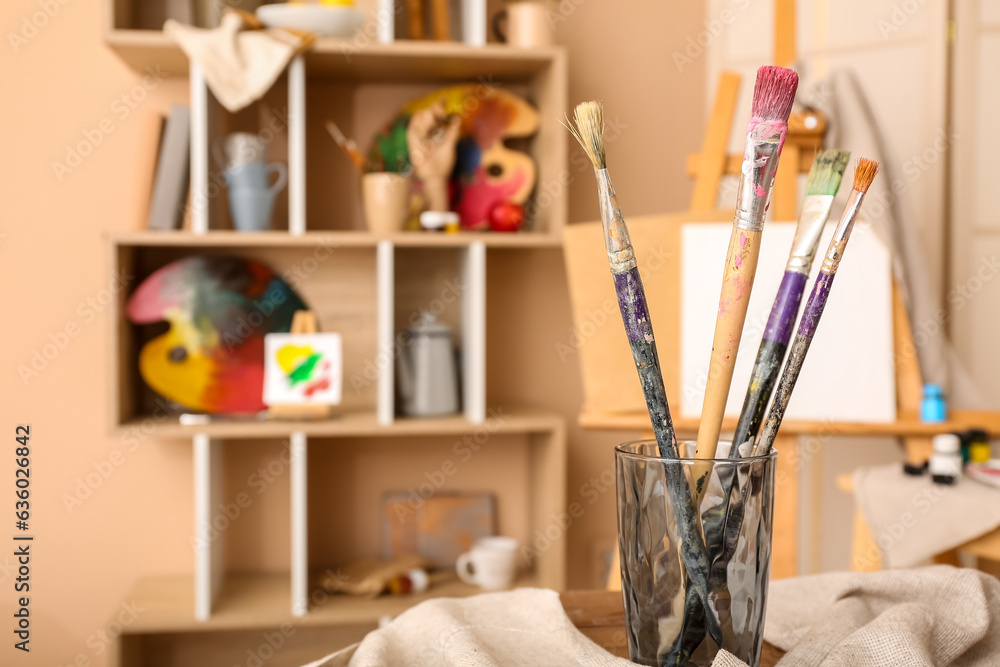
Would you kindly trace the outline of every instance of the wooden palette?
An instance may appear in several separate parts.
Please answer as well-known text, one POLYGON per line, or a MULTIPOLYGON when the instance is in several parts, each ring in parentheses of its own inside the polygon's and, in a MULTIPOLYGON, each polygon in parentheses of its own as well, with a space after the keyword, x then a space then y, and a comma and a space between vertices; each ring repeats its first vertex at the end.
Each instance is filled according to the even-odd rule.
POLYGON ((519 96, 497 88, 476 83, 447 87, 407 103, 374 138, 369 153, 369 163, 375 171, 408 172, 410 167, 406 138, 406 128, 413 113, 442 100, 447 114, 459 116, 462 120, 456 154, 456 163, 450 182, 451 209, 459 214, 464 229, 481 229, 487 227, 490 210, 502 201, 523 204, 534 189, 537 173, 535 161, 525 153, 507 148, 503 143, 505 139, 527 137, 535 133, 539 124, 538 112, 519 96))

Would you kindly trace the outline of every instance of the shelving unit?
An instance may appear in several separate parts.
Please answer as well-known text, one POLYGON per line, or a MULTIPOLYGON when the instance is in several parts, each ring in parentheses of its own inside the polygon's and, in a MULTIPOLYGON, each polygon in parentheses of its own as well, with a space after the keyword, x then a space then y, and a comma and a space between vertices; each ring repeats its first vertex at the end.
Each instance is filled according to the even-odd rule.
MULTIPOLYGON (((111 393, 109 421, 114 432, 193 442, 195 489, 195 573, 190 577, 152 579, 139 583, 134 598, 147 611, 120 636, 112 665, 145 665, 145 655, 170 655, 158 664, 190 664, 190 656, 211 655, 214 663, 245 660, 245 650, 264 632, 291 623, 298 631, 276 664, 298 664, 317 657, 290 647, 297 643, 333 642, 330 650, 359 639, 384 615, 393 615, 427 597, 472 594, 476 589, 454 581, 437 585, 421 596, 365 600, 333 595, 318 603, 311 576, 328 564, 311 555, 318 516, 310 511, 327 479, 320 467, 346 452, 397 446, 410 457, 436 451, 460 439, 485 435, 496 441, 494 457, 524 462, 517 523, 526 540, 545 531, 566 507, 566 435, 561 416, 533 406, 499 406, 502 419, 487 407, 486 365, 488 284, 486 267, 491 254, 559 249, 567 216, 566 135, 556 122, 567 109, 567 57, 561 48, 518 50, 499 45, 476 47, 455 43, 318 40, 314 48, 296 59, 257 107, 230 115, 215 101, 200 72, 160 31, 133 30, 130 24, 133 0, 108 0, 104 40, 136 72, 149 67, 190 78, 192 211, 190 231, 117 233, 109 236, 110 270, 133 276, 132 286, 166 263, 190 255, 235 255, 264 262, 289 281, 314 311, 321 331, 339 331, 344 338, 344 400, 330 420, 287 422, 220 418, 192 426, 167 413, 138 375, 136 360, 146 334, 124 319, 125 293, 111 308, 111 393), (414 232, 377 236, 363 230, 359 177, 326 134, 323 123, 329 117, 363 146, 404 101, 444 86, 466 82, 501 87, 526 97, 539 111, 542 121, 538 134, 516 145, 533 156, 539 171, 529 230, 514 234, 464 233, 451 235, 414 232), (287 442, 289 453, 288 570, 277 572, 230 572, 222 540, 210 539, 213 510, 223 501, 227 465, 249 444, 287 442), (431 420, 396 417, 393 345, 412 313, 435 302, 450 281, 461 286, 441 302, 438 317, 449 324, 461 349, 463 414, 431 420), (231 230, 225 198, 209 156, 213 140, 232 131, 258 131, 269 114, 283 122, 268 150, 272 158, 288 162, 289 182, 275 217, 279 231, 240 234, 231 230)), ((565 541, 555 540, 535 558, 519 583, 561 589, 565 581, 565 541)), ((401 472, 418 480, 423 468, 401 472)))

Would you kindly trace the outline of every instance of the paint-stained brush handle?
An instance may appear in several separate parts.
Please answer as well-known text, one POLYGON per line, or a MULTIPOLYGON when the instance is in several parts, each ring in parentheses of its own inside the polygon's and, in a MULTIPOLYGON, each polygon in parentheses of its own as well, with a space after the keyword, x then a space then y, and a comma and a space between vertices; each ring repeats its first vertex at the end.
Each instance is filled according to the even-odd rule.
POLYGON ((816 280, 802 316, 799 329, 789 351, 788 360, 774 396, 774 400, 759 439, 759 447, 755 447, 754 454, 769 451, 788 406, 793 391, 820 319, 827 303, 835 274, 820 272, 816 280))
POLYGON ((739 447, 749 441, 753 442, 759 431, 775 384, 779 376, 804 293, 808 276, 796 271, 785 271, 770 313, 751 376, 749 387, 734 435, 731 457, 739 457, 739 447))
POLYGON ((734 227, 728 250, 709 367, 702 413, 698 434, 696 457, 713 459, 718 442, 740 342, 759 256, 761 232, 746 230, 734 227))
POLYGON ((808 350, 829 297, 834 278, 838 270, 866 193, 879 169, 879 162, 861 158, 855 170, 854 185, 839 223, 830 242, 828 249, 806 305, 771 407, 759 438, 754 445, 753 452, 767 454, 772 447, 808 350))

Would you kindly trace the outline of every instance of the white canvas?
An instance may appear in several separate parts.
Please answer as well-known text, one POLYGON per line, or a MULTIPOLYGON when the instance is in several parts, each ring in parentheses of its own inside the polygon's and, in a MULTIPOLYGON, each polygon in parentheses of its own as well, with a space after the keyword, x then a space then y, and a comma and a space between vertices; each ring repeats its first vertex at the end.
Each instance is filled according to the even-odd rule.
POLYGON ((341 402, 343 366, 341 336, 337 333, 319 333, 315 334, 266 334, 265 339, 264 393, 263 400, 266 405, 308 404, 337 405, 341 402), (303 373, 305 363, 311 363, 312 373, 303 373), (310 361, 314 354, 316 359, 310 361))
MULTIPOLYGON (((894 421, 896 416, 892 316, 891 259, 889 251, 873 232, 858 225, 853 232, 827 304, 786 413, 786 419, 870 423, 894 421)), ((681 386, 680 409, 682 416, 697 418, 701 414, 725 259, 732 223, 705 224, 693 223, 681 227, 681 386)), ((741 409, 763 331, 784 270, 794 231, 794 223, 769 223, 765 225, 758 268, 725 415, 737 417, 741 409)), ((835 225, 831 220, 825 231, 799 311, 803 309, 835 225)))

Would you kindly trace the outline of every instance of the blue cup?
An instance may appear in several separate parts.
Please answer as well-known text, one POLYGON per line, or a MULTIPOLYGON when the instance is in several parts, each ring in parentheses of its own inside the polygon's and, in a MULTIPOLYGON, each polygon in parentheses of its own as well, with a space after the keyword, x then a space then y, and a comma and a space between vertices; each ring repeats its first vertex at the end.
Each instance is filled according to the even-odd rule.
POLYGON ((283 164, 275 162, 266 165, 254 163, 226 169, 224 173, 228 188, 230 211, 236 231, 252 232, 269 230, 275 197, 287 184, 287 170, 283 164), (271 173, 277 173, 277 178, 273 185, 268 186, 271 173))
POLYGON ((223 175, 229 190, 256 189, 271 189, 275 194, 285 187, 287 180, 287 170, 283 163, 276 162, 267 164, 253 163, 237 166, 229 167, 224 170, 223 175), (273 185, 269 185, 271 173, 276 173, 278 177, 273 185))
POLYGON ((273 210, 275 196, 273 192, 267 189, 241 189, 229 191, 229 198, 230 210, 235 230, 243 232, 258 232, 270 229, 270 223, 273 210))

